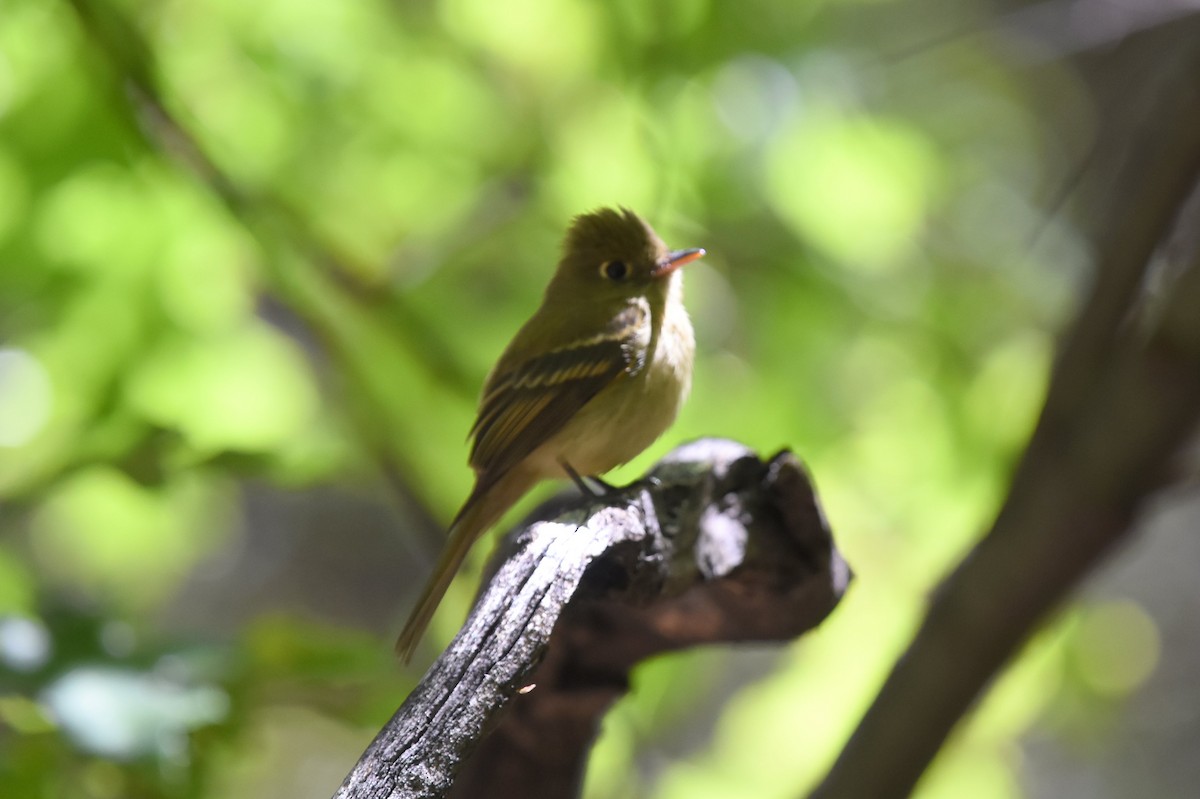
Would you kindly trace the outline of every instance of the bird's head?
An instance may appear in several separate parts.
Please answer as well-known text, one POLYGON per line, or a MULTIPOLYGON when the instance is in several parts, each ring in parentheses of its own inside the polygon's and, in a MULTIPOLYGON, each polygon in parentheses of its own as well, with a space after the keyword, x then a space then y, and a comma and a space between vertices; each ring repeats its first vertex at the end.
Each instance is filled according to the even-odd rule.
POLYGON ((703 249, 669 250, 650 226, 630 210, 605 208, 576 217, 567 232, 558 269, 547 291, 549 297, 561 292, 574 296, 593 296, 601 303, 639 296, 665 299, 671 284, 679 282, 676 269, 706 254, 703 249))

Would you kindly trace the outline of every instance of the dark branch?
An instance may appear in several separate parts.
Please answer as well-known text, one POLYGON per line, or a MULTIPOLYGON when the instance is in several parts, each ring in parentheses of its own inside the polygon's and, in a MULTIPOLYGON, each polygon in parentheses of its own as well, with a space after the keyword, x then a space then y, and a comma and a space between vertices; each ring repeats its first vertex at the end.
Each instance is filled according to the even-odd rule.
POLYGON ((1200 91, 1193 77, 1200 68, 1200 47, 1193 45, 1171 56, 1190 63, 1164 100, 1170 114, 1153 118, 1131 154, 1097 227, 1101 232, 1096 284, 1065 340, 1038 426, 1013 479, 1011 490, 990 532, 940 587, 922 626, 814 798, 906 797, 959 719, 1036 626, 1125 534, 1147 499, 1170 479, 1178 450, 1196 428, 1200 410, 1200 252, 1193 237, 1176 235, 1190 195, 1200 188, 1200 91), (1155 297, 1147 297, 1147 276, 1174 238, 1171 269, 1158 270, 1172 282, 1155 297))
POLYGON ((658 465, 648 478, 603 500, 577 499, 555 511, 550 519, 520 526, 506 538, 493 562, 494 572, 462 630, 365 753, 336 796, 340 799, 427 797, 456 796, 567 798, 576 795, 585 758, 603 712, 626 690, 630 668, 649 656, 703 643, 789 640, 819 624, 838 603, 851 574, 836 550, 805 470, 787 451, 765 462, 737 443, 708 439, 681 448, 658 465))

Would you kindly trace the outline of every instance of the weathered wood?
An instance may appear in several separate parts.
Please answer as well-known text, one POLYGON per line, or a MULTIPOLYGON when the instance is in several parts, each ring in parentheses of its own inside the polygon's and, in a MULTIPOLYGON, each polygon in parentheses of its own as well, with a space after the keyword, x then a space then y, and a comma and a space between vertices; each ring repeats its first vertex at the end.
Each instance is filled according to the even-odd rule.
POLYGON ((423 797, 570 797, 577 793, 586 756, 603 713, 627 689, 629 669, 649 656, 701 643, 790 640, 817 625, 835 607, 850 580, 850 571, 835 548, 806 471, 788 451, 764 462, 737 442, 705 439, 677 449, 641 481, 604 497, 557 501, 552 516, 543 510, 508 535, 493 561, 493 573, 460 633, 369 747, 336 795, 336 799, 423 797))

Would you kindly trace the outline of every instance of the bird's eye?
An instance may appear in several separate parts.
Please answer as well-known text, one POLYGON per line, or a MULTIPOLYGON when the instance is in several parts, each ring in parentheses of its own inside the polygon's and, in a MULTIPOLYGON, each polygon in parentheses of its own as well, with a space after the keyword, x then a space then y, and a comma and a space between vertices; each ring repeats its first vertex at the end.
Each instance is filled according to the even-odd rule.
POLYGON ((629 270, 625 262, 618 260, 612 260, 602 264, 600 270, 603 276, 615 282, 619 282, 625 279, 628 275, 629 270))

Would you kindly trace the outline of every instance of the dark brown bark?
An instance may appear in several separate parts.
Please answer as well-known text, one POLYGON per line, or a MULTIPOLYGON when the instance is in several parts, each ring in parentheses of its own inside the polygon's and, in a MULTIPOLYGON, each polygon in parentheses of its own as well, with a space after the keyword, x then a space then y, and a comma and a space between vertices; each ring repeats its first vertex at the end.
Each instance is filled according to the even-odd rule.
POLYGON ((640 482, 601 499, 576 499, 512 531, 493 560, 493 573, 460 633, 377 737, 336 795, 340 799, 399 797, 569 797, 577 795, 585 759, 604 711, 628 689, 629 670, 646 657, 698 644, 790 640, 817 625, 836 606, 850 579, 850 571, 836 550, 805 470, 788 451, 764 462, 736 442, 704 439, 676 450, 640 482))
POLYGON ((823 783, 811 795, 820 799, 879 799, 907 796, 958 721, 1036 627, 1124 536, 1147 501, 1174 477, 1180 448, 1195 431, 1200 412, 1200 249, 1196 248, 1200 203, 1200 26, 1195 19, 1077 57, 1080 72, 1091 81, 1101 121, 1082 210, 1096 246, 1097 262, 1093 286, 1063 341, 1039 422, 992 529, 939 588, 923 624, 823 783))

